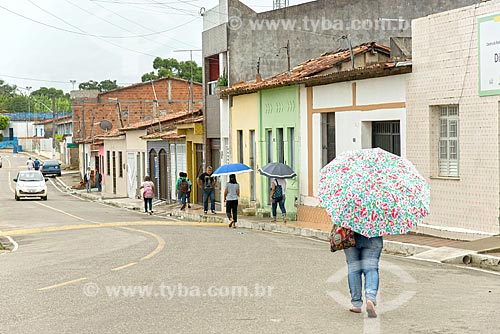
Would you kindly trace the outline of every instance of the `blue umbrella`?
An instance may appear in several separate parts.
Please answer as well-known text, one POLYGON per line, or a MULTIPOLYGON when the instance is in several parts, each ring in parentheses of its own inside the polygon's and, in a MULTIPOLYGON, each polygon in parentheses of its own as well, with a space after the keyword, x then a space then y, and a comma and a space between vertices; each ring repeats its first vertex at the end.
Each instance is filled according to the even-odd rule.
POLYGON ((234 174, 244 173, 253 171, 250 167, 244 164, 240 163, 232 163, 225 165, 221 166, 214 171, 213 176, 218 176, 234 174))

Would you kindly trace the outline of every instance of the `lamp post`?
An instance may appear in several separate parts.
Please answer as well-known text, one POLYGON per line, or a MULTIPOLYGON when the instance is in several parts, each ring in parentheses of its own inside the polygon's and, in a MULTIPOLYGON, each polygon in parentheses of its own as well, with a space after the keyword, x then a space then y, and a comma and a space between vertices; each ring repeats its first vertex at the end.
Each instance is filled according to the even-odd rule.
POLYGON ((31 86, 27 86, 26 88, 28 92, 28 116, 26 118, 26 144, 27 146, 28 134, 28 119, 30 116, 31 111, 30 106, 30 91, 32 87, 31 86))
POLYGON ((74 90, 74 85, 75 87, 76 80, 70 80, 70 82, 72 85, 72 90, 74 90))

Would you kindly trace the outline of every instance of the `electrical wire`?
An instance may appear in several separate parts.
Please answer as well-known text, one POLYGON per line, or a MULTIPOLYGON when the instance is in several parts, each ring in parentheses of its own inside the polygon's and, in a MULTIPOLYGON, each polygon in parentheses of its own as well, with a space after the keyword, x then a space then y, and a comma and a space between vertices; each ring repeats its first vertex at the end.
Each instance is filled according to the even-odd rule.
MULTIPOLYGON (((119 14, 105 7, 98 3, 94 3, 94 5, 99 6, 99 7, 104 9, 125 20, 149 31, 153 30, 144 25, 119 14)), ((170 37, 168 38, 188 46, 194 46, 180 40, 170 37)), ((193 19, 193 20, 187 22, 181 25, 175 27, 176 29, 180 27, 191 23, 195 21, 197 19, 193 19)), ((160 44, 165 46, 164 44, 158 43, 160 44)), ((174 48, 169 47, 172 49, 174 48)))
MULTIPOLYGON (((27 20, 53 29, 79 35, 100 38, 118 39, 135 38, 144 37, 161 34, 171 31, 179 27, 179 26, 156 32, 145 34, 130 36, 121 36, 103 35, 99 35, 66 29, 39 21, 16 12, 9 9, 1 5, 0 4, 0 8, 12 14, 20 17, 27 20)), ((190 23, 194 21, 194 20, 187 22, 190 23)), ((184 25, 188 23, 182 24, 184 25)))

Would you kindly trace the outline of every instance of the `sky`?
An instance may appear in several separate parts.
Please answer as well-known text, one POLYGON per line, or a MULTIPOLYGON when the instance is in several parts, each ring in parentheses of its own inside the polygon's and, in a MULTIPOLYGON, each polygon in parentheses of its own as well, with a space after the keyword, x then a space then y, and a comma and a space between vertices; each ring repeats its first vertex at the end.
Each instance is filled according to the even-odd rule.
MULTIPOLYGON (((118 84, 124 86, 141 81, 142 74, 153 71, 152 64, 155 57, 190 60, 190 52, 178 50, 199 50, 201 46, 202 18, 199 13, 201 8, 210 9, 218 4, 218 0, 0 0, 0 79, 12 85, 16 85, 26 94, 26 87, 31 87, 31 91, 44 87, 55 87, 68 92, 74 88, 70 80, 76 80, 75 90, 80 82, 109 80, 117 80, 118 84)), ((258 12, 272 10, 273 0, 243 0, 242 2, 258 12)), ((201 52, 193 51, 193 60, 201 65, 201 52)), ((312 0, 290 0, 291 6, 312 0)))

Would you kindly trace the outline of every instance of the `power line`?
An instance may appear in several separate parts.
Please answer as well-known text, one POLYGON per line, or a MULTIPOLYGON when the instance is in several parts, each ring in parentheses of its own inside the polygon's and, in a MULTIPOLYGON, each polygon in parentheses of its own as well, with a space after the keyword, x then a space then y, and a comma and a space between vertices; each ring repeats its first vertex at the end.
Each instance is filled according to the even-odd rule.
MULTIPOLYGON (((44 26, 49 27, 53 29, 83 36, 87 36, 99 38, 119 39, 144 37, 161 34, 171 31, 180 27, 178 26, 168 29, 161 31, 146 34, 129 36, 117 36, 103 35, 99 35, 66 29, 39 21, 26 16, 11 10, 5 7, 0 5, 0 9, 2 9, 15 15, 25 19, 44 26)), ((193 22, 194 20, 191 21, 187 23, 193 22)), ((182 24, 184 25, 188 23, 182 24)))
MULTIPOLYGON (((142 24, 132 20, 117 13, 105 7, 98 3, 94 3, 94 5, 98 6, 104 9, 125 20, 145 29, 149 31, 153 31, 150 28, 142 24)), ((191 23, 195 21, 197 19, 196 18, 192 20, 180 25, 177 26, 173 29, 176 29, 180 27, 191 23)), ((184 42, 171 37, 168 38, 178 42, 179 42, 185 45, 191 46, 193 46, 184 42)))

